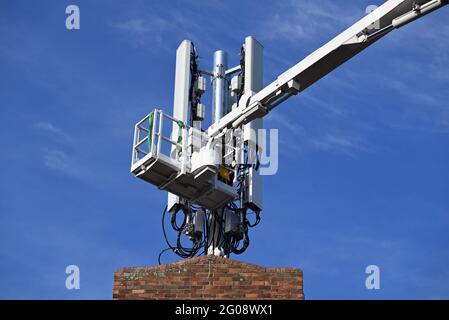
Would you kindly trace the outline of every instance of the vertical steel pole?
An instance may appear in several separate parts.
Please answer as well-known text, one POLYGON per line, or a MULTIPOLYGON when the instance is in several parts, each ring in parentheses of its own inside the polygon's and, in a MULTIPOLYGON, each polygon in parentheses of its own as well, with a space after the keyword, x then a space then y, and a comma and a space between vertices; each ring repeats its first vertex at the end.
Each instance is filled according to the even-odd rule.
POLYGON ((228 67, 227 58, 227 52, 219 50, 214 53, 214 68, 213 89, 212 118, 212 122, 215 123, 219 121, 225 114, 227 110, 228 81, 225 76, 225 73, 228 67))
MULTIPOLYGON (((225 51, 219 50, 214 53, 214 67, 213 71, 214 75, 212 82, 213 97, 212 106, 212 123, 216 123, 227 113, 228 99, 228 89, 229 85, 225 73, 228 67, 227 54, 225 51)), ((222 224, 223 218, 223 208, 218 209, 209 212, 209 218, 208 222, 210 227, 210 233, 207 245, 208 247, 207 254, 211 255, 215 254, 219 255, 223 255, 223 248, 220 248, 220 239, 223 226, 222 224)))

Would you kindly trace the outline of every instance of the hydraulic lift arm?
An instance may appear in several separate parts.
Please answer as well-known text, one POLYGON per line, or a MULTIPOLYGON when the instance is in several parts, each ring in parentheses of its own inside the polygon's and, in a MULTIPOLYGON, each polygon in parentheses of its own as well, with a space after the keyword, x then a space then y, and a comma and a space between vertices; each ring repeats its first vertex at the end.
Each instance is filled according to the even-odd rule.
POLYGON ((393 30, 401 27, 423 16, 448 4, 449 0, 389 0, 330 41, 326 44, 280 75, 270 84, 254 95, 243 95, 237 107, 214 124, 209 127, 208 136, 213 137, 228 128, 236 128, 257 118, 261 118, 278 105, 290 97, 299 93, 341 65, 393 30))

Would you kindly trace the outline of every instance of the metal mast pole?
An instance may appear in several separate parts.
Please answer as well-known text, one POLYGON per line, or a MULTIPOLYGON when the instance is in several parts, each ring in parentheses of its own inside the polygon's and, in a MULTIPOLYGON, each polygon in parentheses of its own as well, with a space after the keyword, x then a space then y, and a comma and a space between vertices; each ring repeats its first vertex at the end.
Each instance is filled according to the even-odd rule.
MULTIPOLYGON (((222 50, 217 50, 214 54, 212 88, 213 101, 212 102, 212 123, 216 123, 227 113, 229 84, 226 76, 226 72, 228 65, 227 53, 222 50)), ((221 237, 224 215, 223 217, 224 208, 219 208, 215 210, 209 211, 209 217, 208 222, 210 235, 208 235, 207 252, 208 255, 223 255, 223 248, 220 248, 221 237)))
POLYGON ((228 81, 227 81, 225 73, 228 67, 227 58, 227 52, 219 50, 214 53, 214 67, 213 71, 214 75, 212 82, 213 92, 212 115, 212 123, 218 122, 225 114, 227 110, 228 81))

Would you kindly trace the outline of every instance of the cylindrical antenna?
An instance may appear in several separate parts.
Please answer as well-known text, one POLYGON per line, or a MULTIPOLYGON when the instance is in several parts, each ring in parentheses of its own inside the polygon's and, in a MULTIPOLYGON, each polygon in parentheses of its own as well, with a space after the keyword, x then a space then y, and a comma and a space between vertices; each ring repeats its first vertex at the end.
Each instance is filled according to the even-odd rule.
POLYGON ((226 78, 225 73, 228 67, 227 54, 225 51, 219 50, 214 53, 214 77, 212 81, 213 83, 213 92, 212 115, 212 122, 217 123, 225 114, 225 110, 227 110, 228 83, 226 78))

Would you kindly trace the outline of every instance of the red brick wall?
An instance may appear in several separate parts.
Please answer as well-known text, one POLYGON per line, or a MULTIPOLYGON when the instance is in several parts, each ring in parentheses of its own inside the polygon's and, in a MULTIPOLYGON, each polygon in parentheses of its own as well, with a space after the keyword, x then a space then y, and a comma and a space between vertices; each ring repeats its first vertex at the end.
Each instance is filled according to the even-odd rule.
POLYGON ((114 275, 114 282, 113 299, 119 299, 247 299, 304 299, 302 271, 296 268, 267 268, 256 265, 215 256, 201 256, 155 267, 141 267, 123 268, 116 271, 114 275))

